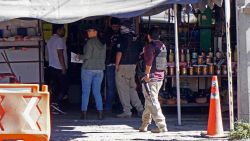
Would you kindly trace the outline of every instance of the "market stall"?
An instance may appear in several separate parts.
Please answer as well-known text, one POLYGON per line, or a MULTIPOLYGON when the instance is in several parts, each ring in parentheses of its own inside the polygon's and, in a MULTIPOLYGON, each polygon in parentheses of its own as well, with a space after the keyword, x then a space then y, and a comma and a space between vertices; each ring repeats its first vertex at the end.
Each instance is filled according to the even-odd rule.
MULTIPOLYGON (((8 72, 16 76, 18 80, 22 83, 36 83, 41 84, 43 80, 42 63, 41 53, 42 45, 42 41, 39 24, 39 20, 28 20, 15 19, 7 21, 0 23, 0 51, 3 55, 0 58, 0 73, 4 74, 8 72)), ((7 82, 9 81, 1 78, 0 82, 7 82)))
MULTIPOLYGON (((206 5, 212 7, 216 4, 222 7, 222 0, 215 0, 217 1, 210 0, 206 1, 200 0, 146 0, 128 1, 106 0, 99 1, 95 0, 91 1, 79 1, 75 0, 67 1, 58 1, 54 0, 40 1, 41 0, 33 1, 22 0, 14 1, 10 1, 0 0, 0 20, 4 21, 16 18, 26 17, 40 19, 48 22, 57 23, 68 23, 76 21, 88 17, 109 16, 113 16, 123 18, 133 17, 145 15, 153 15, 159 13, 164 10, 170 7, 169 4, 175 4, 174 9, 174 31, 172 32, 174 36, 174 55, 171 50, 171 55, 169 58, 170 64, 175 55, 175 63, 169 65, 169 68, 175 67, 176 69, 171 69, 168 71, 172 73, 166 77, 173 77, 174 74, 176 78, 175 86, 176 84, 176 92, 178 115, 178 124, 181 125, 181 106, 180 77, 199 77, 200 76, 199 72, 201 65, 204 69, 204 65, 210 65, 207 63, 211 63, 211 58, 204 56, 200 58, 200 64, 191 67, 198 69, 195 75, 186 75, 187 71, 183 70, 180 74, 179 68, 186 65, 182 61, 181 57, 183 53, 182 49, 179 56, 179 44, 178 34, 180 30, 178 30, 178 22, 177 4, 193 4, 194 9, 198 8, 202 11, 206 10, 206 5), (202 58, 206 58, 208 62, 204 64, 202 58), (180 61, 178 60, 180 55, 180 61), (14 9, 16 10, 9 10, 14 9)), ((226 69, 227 74, 225 73, 229 79, 228 85, 230 92, 230 104, 232 104, 232 75, 230 67, 231 62, 230 55, 230 42, 227 46, 228 56, 227 60, 228 60, 226 69)), ((197 52, 193 51, 192 59, 190 55, 190 62, 192 61, 198 63, 198 57, 197 52)), ((211 34, 204 29, 204 35, 203 39, 206 39, 206 35, 211 34)), ((210 73, 209 76, 203 68, 203 74, 209 77, 214 73, 210 73)), ((227 27, 229 27, 228 17, 227 15, 227 27)), ((189 74, 191 74, 192 70, 190 66, 189 74)), ((202 19, 207 17, 203 15, 201 18, 202 19)), ((206 52, 210 49, 206 47, 206 52)), ((229 41, 229 35, 226 41, 229 41)), ((232 115, 232 106, 230 112, 232 115)), ((227 36, 229 33, 227 31, 227 36)), ((225 13, 229 14, 228 12, 225 13)))
MULTIPOLYGON (((237 53, 235 33, 235 15, 233 15, 234 23, 232 24, 234 29, 232 41, 232 43, 227 42, 229 38, 224 35, 229 35, 229 30, 225 34, 225 17, 229 14, 225 14, 224 9, 228 10, 230 9, 223 7, 225 8, 217 8, 212 10, 209 8, 203 9, 204 11, 196 15, 198 21, 189 23, 189 15, 186 19, 184 14, 187 8, 184 10, 177 10, 177 13, 181 13, 180 16, 176 15, 171 9, 166 11, 164 16, 155 18, 154 16, 147 19, 145 16, 146 21, 142 28, 148 29, 148 25, 154 25, 162 28, 162 39, 168 47, 168 67, 166 71, 168 83, 166 88, 162 93, 162 97, 160 100, 163 105, 169 107, 177 106, 178 112, 181 113, 178 105, 180 102, 181 107, 204 107, 209 106, 209 100, 212 75, 217 75, 220 79, 220 88, 223 106, 223 111, 228 110, 228 104, 229 106, 231 123, 233 123, 233 104, 235 104, 231 98, 236 98, 236 91, 234 91, 234 95, 229 95, 230 91, 233 94, 233 90, 228 88, 236 87, 237 83, 235 83, 237 79, 237 53), (228 45, 233 45, 233 54, 227 54, 231 51, 231 47, 227 48, 228 45), (175 44, 177 39, 178 43, 178 47, 180 51, 176 52, 177 48, 175 44), (172 24, 175 21, 183 21, 178 23, 178 25, 172 24), (175 31, 175 26, 178 26, 178 31, 175 31), (179 33, 179 40, 175 33, 179 33), (150 19, 152 22, 149 24, 150 19), (175 17, 179 18, 175 19, 175 17), (231 58, 227 57, 231 56, 231 58)), ((230 27, 230 22, 226 24, 230 27)), ((231 10, 233 14, 234 10, 231 10)))

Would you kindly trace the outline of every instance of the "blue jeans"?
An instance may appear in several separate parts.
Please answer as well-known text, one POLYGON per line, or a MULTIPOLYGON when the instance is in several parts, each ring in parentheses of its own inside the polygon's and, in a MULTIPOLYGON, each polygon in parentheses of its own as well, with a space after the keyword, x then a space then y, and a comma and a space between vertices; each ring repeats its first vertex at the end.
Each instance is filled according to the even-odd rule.
POLYGON ((116 89, 115 76, 115 65, 110 65, 112 66, 107 66, 106 68, 106 72, 107 88, 106 99, 105 106, 105 110, 112 110, 113 100, 116 89))
POLYGON ((82 90, 82 103, 81 110, 83 111, 87 111, 91 86, 92 86, 92 92, 94 96, 97 110, 103 110, 103 105, 101 93, 101 85, 103 78, 103 71, 101 70, 90 70, 82 69, 81 72, 82 90))

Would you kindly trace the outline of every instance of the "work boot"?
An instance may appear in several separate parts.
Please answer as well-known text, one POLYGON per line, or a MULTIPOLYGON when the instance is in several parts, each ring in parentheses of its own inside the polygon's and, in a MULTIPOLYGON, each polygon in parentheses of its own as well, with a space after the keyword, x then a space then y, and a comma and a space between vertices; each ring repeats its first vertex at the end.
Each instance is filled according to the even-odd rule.
POLYGON ((99 120, 103 120, 104 119, 103 115, 103 111, 101 110, 97 112, 98 121, 99 120))
POLYGON ((147 128, 148 130, 148 125, 150 124, 146 123, 143 123, 139 129, 139 132, 147 132, 148 131, 147 128))
POLYGON ((86 111, 82 111, 80 118, 81 119, 86 120, 87 118, 87 112, 86 111))
POLYGON ((119 114, 115 117, 120 118, 131 118, 131 114, 128 114, 124 112, 121 114, 119 114))
POLYGON ((162 128, 156 128, 151 130, 152 133, 160 133, 167 132, 168 131, 166 127, 162 128))

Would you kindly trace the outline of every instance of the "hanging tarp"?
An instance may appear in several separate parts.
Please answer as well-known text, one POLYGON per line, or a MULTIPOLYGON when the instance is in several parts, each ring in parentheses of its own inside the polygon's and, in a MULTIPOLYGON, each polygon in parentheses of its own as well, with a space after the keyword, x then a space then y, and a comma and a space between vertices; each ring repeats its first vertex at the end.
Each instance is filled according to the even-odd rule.
MULTIPOLYGON (((121 18, 125 18, 139 16, 144 15, 151 15, 159 13, 164 10, 168 8, 167 5, 175 3, 182 4, 190 4, 199 3, 204 0, 4 0, 0 0, 0 21, 4 21, 16 18, 34 18, 39 19, 53 23, 68 23, 76 21, 83 19, 87 17, 100 16, 113 16, 121 18)), ((215 1, 213 0, 206 0, 204 1, 215 1)), ((218 1, 222 0, 215 0, 218 1)))

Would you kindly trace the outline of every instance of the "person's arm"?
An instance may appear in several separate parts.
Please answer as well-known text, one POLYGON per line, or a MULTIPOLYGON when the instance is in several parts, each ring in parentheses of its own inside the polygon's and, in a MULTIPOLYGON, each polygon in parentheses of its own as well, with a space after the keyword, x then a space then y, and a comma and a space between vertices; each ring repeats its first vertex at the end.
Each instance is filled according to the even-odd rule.
POLYGON ((104 46, 104 51, 105 49, 104 56, 106 62, 106 55, 107 57, 106 52, 107 47, 105 43, 104 46))
POLYGON ((88 40, 85 46, 84 45, 83 55, 80 55, 80 59, 83 60, 87 60, 91 57, 93 48, 92 48, 90 43, 88 40))
POLYGON ((145 77, 144 75, 143 80, 145 80, 147 82, 151 81, 150 80, 149 76, 152 66, 152 65, 154 58, 154 53, 153 49, 149 46, 146 46, 144 49, 144 60, 146 65, 145 70, 145 77))
POLYGON ((115 61, 116 71, 119 71, 119 67, 122 56, 122 52, 123 52, 126 47, 127 49, 128 43, 128 39, 121 35, 119 38, 119 44, 116 49, 116 60, 115 61))
POLYGON ((116 54, 116 58, 115 63, 116 71, 119 71, 119 65, 121 60, 122 54, 122 52, 117 52, 116 54))
POLYGON ((153 66, 150 66, 146 65, 145 71, 145 75, 142 79, 147 82, 151 81, 150 80, 150 75, 151 67, 153 66))
POLYGON ((58 58, 61 66, 62 68, 62 73, 65 74, 66 74, 66 66, 64 58, 64 49, 57 49, 58 58))
POLYGON ((64 55, 64 53, 68 50, 64 50, 66 49, 66 44, 63 38, 61 38, 57 40, 57 44, 56 44, 58 59, 62 69, 62 74, 66 74, 66 69, 67 71, 66 65, 66 61, 64 55))

